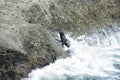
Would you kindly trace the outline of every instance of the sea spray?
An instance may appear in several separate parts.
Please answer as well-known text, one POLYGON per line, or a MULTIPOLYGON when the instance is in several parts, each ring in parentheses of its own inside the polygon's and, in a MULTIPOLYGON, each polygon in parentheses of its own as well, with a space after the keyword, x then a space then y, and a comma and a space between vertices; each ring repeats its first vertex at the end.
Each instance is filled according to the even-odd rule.
POLYGON ((64 49, 68 51, 69 51, 71 56, 67 58, 63 59, 59 59, 54 62, 56 63, 51 63, 51 64, 45 67, 40 69, 32 70, 32 72, 28 74, 28 78, 21 79, 24 80, 90 80, 88 79, 95 80, 111 80, 109 79, 115 80, 119 80, 120 76, 119 77, 120 72, 119 68, 114 65, 115 64, 120 64, 120 47, 115 48, 101 47, 92 46, 88 44, 89 43, 85 41, 85 35, 81 36, 78 38, 74 39, 71 37, 67 35, 67 38, 70 40, 71 44, 70 48, 64 49))

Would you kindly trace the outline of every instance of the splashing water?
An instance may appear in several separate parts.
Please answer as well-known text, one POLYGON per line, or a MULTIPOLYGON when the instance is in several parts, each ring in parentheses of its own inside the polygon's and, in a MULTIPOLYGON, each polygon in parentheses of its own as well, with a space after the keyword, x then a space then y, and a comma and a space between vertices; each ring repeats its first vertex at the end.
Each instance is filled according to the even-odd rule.
MULTIPOLYGON (((87 41, 85 41, 86 36, 82 36, 76 39, 72 39, 71 37, 67 36, 71 43, 71 47, 67 49, 70 53, 71 56, 65 59, 59 59, 54 62, 56 63, 51 63, 51 64, 43 68, 34 70, 30 73, 29 72, 28 78, 22 79, 23 80, 119 80, 120 78, 120 48, 118 44, 116 49, 116 47, 114 47, 113 48, 113 44, 106 47, 97 46, 89 45, 87 41)), ((111 40, 111 39, 114 41, 108 41, 108 42, 112 42, 111 43, 116 41, 116 38, 113 38, 113 36, 114 35, 116 36, 119 35, 120 36, 120 34, 116 33, 114 33, 116 34, 110 33, 113 34, 113 35, 109 36, 110 39, 111 40)), ((105 38, 107 39, 102 41, 110 40, 105 38)), ((97 40, 99 41, 98 38, 97 40)), ((99 44, 100 46, 100 41, 99 44)), ((107 45, 107 41, 106 43, 107 45)), ((116 46, 116 44, 114 45, 116 46)))

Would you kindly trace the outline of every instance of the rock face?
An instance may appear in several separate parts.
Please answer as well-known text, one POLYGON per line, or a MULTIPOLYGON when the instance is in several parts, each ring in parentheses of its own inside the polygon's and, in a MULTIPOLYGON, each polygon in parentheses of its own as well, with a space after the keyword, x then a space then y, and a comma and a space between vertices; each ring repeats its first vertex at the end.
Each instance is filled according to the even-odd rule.
POLYGON ((42 67, 49 64, 49 63, 53 62, 60 56, 66 56, 64 51, 62 51, 62 47, 58 46, 56 43, 55 39, 52 35, 53 33, 48 30, 40 24, 32 24, 26 21, 26 19, 23 15, 23 10, 26 9, 27 6, 25 6, 26 4, 20 0, 16 1, 17 0, 12 0, 6 1, 2 0, 0 4, 0 43, 0 64, 0 80, 20 80, 20 78, 26 76, 29 71, 30 73, 31 69, 38 67, 42 67), (9 74, 13 74, 14 75, 9 75, 9 74), (14 77, 11 77, 12 76, 14 77))
POLYGON ((18 80, 22 77, 26 76, 29 71, 34 68, 38 67, 42 67, 49 64, 50 62, 54 62, 56 58, 65 56, 67 55, 62 49, 61 45, 57 46, 59 45, 55 40, 56 32, 60 30, 66 31, 67 32, 71 32, 78 35, 91 32, 104 26, 107 26, 113 23, 120 23, 120 0, 12 0, 4 1, 6 0, 1 0, 0 3, 0 65, 0 79, 7 80, 18 80), (13 74, 14 75, 9 75, 9 74, 13 74), (14 77, 9 77, 12 76, 14 77))
POLYGON ((82 34, 88 32, 89 32, 97 27, 99 28, 100 27, 105 25, 108 26, 110 24, 115 23, 113 22, 120 23, 120 4, 119 6, 120 2, 119 0, 84 0, 38 0, 32 0, 31 5, 29 2, 29 8, 23 11, 23 15, 26 17, 26 21, 32 24, 40 24, 48 28, 49 29, 57 31, 62 30, 60 29, 67 31, 72 31, 73 33, 82 34), (35 1, 38 2, 36 5, 35 1))
POLYGON ((27 65, 29 61, 28 57, 25 55, 17 51, 8 49, 1 47, 0 48, 0 80, 19 80, 21 76, 25 76, 23 75, 28 73, 26 73, 28 69, 27 67, 29 67, 27 65), (26 70, 26 71, 23 70, 27 69, 26 70), (19 74, 16 74, 17 73, 19 74))

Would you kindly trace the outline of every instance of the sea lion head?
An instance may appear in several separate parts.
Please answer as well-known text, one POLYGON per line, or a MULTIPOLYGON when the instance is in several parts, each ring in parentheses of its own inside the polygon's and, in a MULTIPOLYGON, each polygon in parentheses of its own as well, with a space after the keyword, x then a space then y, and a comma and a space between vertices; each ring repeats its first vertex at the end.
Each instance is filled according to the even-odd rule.
POLYGON ((59 33, 62 37, 64 34, 64 33, 60 31, 59 33))

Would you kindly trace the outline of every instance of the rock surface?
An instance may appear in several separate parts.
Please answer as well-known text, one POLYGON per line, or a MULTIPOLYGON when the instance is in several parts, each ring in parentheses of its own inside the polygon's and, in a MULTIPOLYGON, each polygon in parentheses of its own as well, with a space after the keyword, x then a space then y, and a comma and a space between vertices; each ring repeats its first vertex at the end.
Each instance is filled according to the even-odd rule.
POLYGON ((107 26, 115 22, 116 23, 120 23, 120 4, 119 6, 120 2, 119 0, 38 0, 32 0, 31 5, 29 2, 29 8, 23 10, 23 14, 25 18, 26 16, 26 21, 32 24, 40 24, 49 29, 53 31, 60 31, 58 30, 70 31, 77 34, 83 34, 87 32, 93 31, 95 29, 100 27, 107 26), (37 2, 39 3, 36 3, 37 2))
POLYGON ((12 0, 4 1, 6 0, 1 0, 0 3, 0 80, 20 80, 21 77, 25 77, 30 70, 37 67, 42 67, 47 65, 52 62, 53 62, 59 57, 66 57, 67 53, 63 51, 61 45, 57 42, 55 41, 56 33, 57 32, 61 30, 68 32, 72 32, 74 34, 78 35, 86 33, 94 32, 95 29, 97 29, 101 28, 105 26, 109 26, 113 23, 120 23, 120 0, 12 0))

